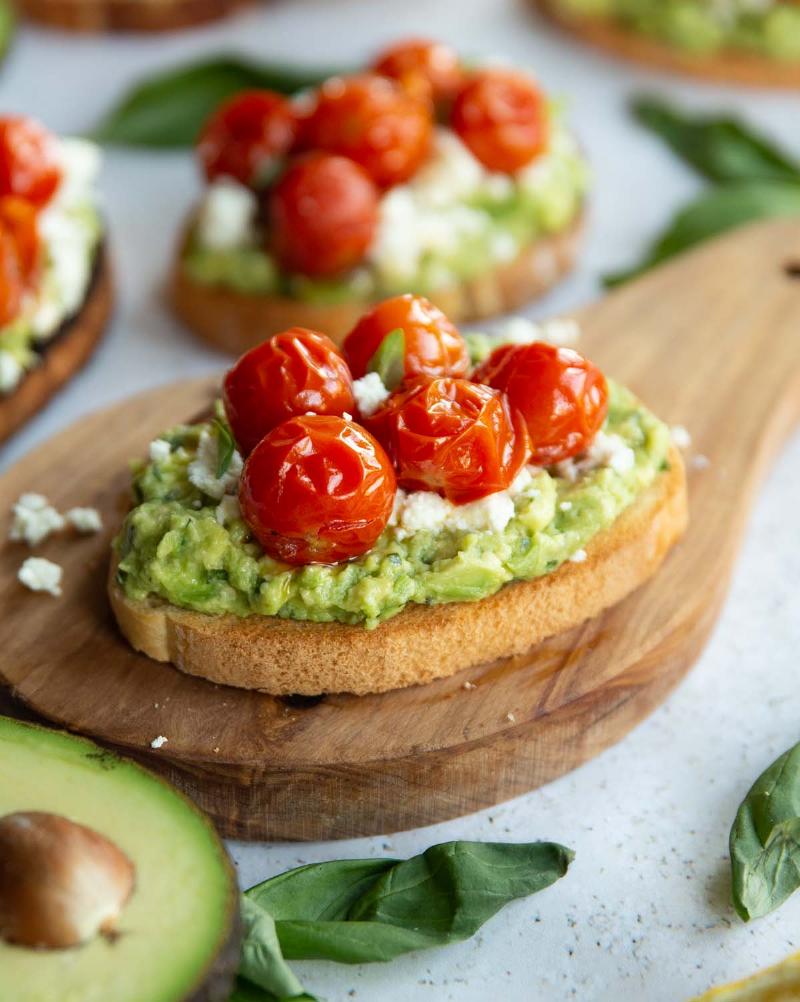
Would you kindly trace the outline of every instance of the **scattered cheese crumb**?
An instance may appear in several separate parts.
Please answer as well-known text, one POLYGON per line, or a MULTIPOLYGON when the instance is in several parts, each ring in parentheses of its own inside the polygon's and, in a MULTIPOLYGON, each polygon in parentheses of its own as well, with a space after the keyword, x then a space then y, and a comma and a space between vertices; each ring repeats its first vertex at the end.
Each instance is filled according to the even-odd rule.
POLYGON ((170 443, 163 439, 158 438, 150 443, 149 454, 151 461, 156 462, 161 462, 167 460, 171 454, 171 448, 170 443))
POLYGON ((96 509, 88 507, 76 507, 67 511, 66 516, 66 521, 82 534, 92 534, 100 532, 103 526, 101 515, 96 509))
POLYGON ((354 381, 353 388, 353 394, 359 413, 364 417, 369 417, 389 398, 390 392, 383 383, 380 376, 377 372, 371 372, 354 381))
POLYGON ((707 469, 711 464, 710 458, 702 454, 697 454, 691 461, 692 468, 699 471, 707 469))
POLYGON ((238 499, 235 495, 225 495, 221 500, 215 511, 216 522, 223 526, 235 521, 241 517, 241 511, 238 499))
POLYGON ((62 594, 61 585, 63 570, 59 565, 43 558, 29 557, 24 562, 18 572, 18 579, 25 586, 34 592, 45 592, 57 597, 62 594))
POLYGON ((161 748, 169 740, 164 735, 159 735, 150 742, 150 747, 157 750, 161 748))
POLYGON ((514 714, 512 712, 508 712, 506 715, 506 720, 512 723, 516 722, 516 718, 514 714))
POLYGON ((23 493, 13 508, 13 519, 8 538, 14 541, 24 541, 31 546, 36 546, 47 538, 51 533, 62 530, 65 524, 64 519, 55 508, 51 506, 45 496, 35 493, 23 493))
POLYGON ((470 681, 465 681, 462 686, 463 689, 468 691, 473 690, 477 688, 476 684, 470 681))
POLYGON ((221 747, 217 746, 213 748, 213 752, 216 754, 218 754, 220 752, 220 748, 221 747))
POLYGON ((233 250, 253 243, 255 223, 258 209, 257 198, 253 191, 229 177, 221 177, 208 186, 198 214, 197 225, 197 236, 200 244, 211 250, 233 250))
POLYGON ((218 465, 218 440, 216 435, 205 428, 201 434, 195 459, 190 463, 187 471, 190 482, 208 496, 220 501, 226 493, 231 493, 237 490, 243 467, 243 460, 238 451, 234 450, 227 470, 222 477, 217 477, 216 472, 218 465))
POLYGON ((586 561, 587 557, 587 553, 585 549, 578 549, 569 557, 569 561, 573 563, 582 563, 586 561))
POLYGON ((675 446, 683 450, 690 448, 692 440, 689 432, 683 425, 674 425, 670 430, 672 440, 675 446))

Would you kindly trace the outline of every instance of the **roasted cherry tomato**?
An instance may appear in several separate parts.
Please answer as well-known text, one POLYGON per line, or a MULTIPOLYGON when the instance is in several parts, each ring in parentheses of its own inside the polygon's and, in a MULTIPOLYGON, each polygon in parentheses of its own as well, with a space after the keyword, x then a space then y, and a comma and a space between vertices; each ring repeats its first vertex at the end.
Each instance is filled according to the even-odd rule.
POLYGON ((532 444, 532 461, 539 465, 549 465, 577 455, 586 449, 602 426, 608 410, 608 389, 605 377, 597 367, 573 350, 538 342, 528 345, 506 346, 498 348, 489 359, 474 372, 473 378, 505 392, 510 402, 525 418, 532 444))
POLYGON ((366 74, 345 78, 332 78, 324 83, 317 94, 316 104, 302 126, 302 142, 307 148, 324 150, 348 157, 362 166, 379 186, 388 187, 408 180, 418 169, 428 154, 432 133, 432 112, 429 105, 410 96, 395 82, 383 76, 366 74))
POLYGON ((422 296, 407 294, 384 300, 363 317, 348 335, 343 345, 344 353, 354 377, 358 378, 366 374, 370 362, 386 336, 397 329, 402 329, 405 337, 405 351, 403 363, 403 375, 405 379, 466 376, 469 366, 469 354, 465 343, 457 329, 438 307, 422 296))
POLYGON ((454 503, 466 503, 507 488, 528 458, 529 441, 524 418, 510 406, 504 393, 464 379, 442 378, 412 386, 392 396, 366 423, 390 455, 398 472, 398 483, 407 490, 436 490, 454 503))
POLYGON ((282 95, 266 90, 254 90, 239 94, 222 104, 207 121, 198 140, 197 151, 209 181, 222 176, 229 176, 248 186, 258 187, 269 181, 279 162, 291 149, 297 134, 297 121, 292 105, 282 95))
POLYGON ((544 151, 549 137, 548 114, 545 98, 535 83, 522 74, 508 70, 493 69, 480 72, 471 77, 457 95, 452 109, 451 126, 469 149, 489 170, 510 173, 523 167, 544 151))
POLYGON ((41 260, 41 243, 38 227, 38 215, 36 207, 30 202, 13 196, 0 197, 0 227, 8 232, 13 239, 19 261, 19 272, 22 280, 27 286, 33 281, 38 271, 41 260))
POLYGON ((383 50, 372 66, 376 73, 395 79, 409 93, 416 97, 426 99, 438 104, 452 100, 463 82, 463 73, 458 54, 447 45, 424 39, 408 39, 383 50))
POLYGON ((386 526, 394 506, 396 479, 389 458, 376 440, 362 426, 337 416, 309 415, 292 418, 273 429, 250 454, 243 472, 239 497, 244 519, 268 555, 290 564, 331 563, 355 557, 371 549, 386 526))
POLYGON ((62 174, 55 137, 35 121, 21 116, 2 116, 0 120, 0 196, 13 195, 27 200, 39 207, 44 206, 52 197, 59 186, 62 174))
POLYGON ((348 158, 327 154, 311 154, 298 161, 289 168, 271 193, 269 204, 273 248, 282 265, 288 270, 312 276, 336 275, 353 267, 363 258, 373 239, 378 223, 378 189, 364 169, 348 158))
POLYGON ((223 387, 225 411, 240 450, 247 455, 270 430, 289 418, 311 412, 318 414, 338 415, 355 410, 351 374, 345 361, 332 341, 325 335, 303 328, 295 327, 273 337, 244 354, 226 374, 223 387))
POLYGON ((20 262, 14 237, 9 230, 0 226, 0 325, 7 324, 17 316, 21 307, 24 290, 24 282, 20 273, 20 262))

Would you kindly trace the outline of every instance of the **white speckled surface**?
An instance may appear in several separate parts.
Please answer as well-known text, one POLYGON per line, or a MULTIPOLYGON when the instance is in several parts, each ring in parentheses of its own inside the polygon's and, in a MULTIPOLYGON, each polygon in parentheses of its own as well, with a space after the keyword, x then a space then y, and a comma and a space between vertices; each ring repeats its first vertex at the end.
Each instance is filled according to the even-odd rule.
MULTIPOLYGON (((244 886, 300 862, 355 855, 411 854, 436 841, 458 838, 559 840, 575 848, 578 856, 567 878, 537 897, 510 906, 469 943, 402 959, 388 966, 345 968, 324 964, 296 965, 309 988, 331 1001, 456 1000, 466 1002, 579 999, 615 1002, 680 1002, 715 981, 739 976, 778 959, 800 945, 800 895, 773 915, 746 928, 730 908, 726 842, 735 809, 754 777, 800 735, 797 675, 800 644, 800 533, 787 515, 800 505, 800 437, 794 436, 773 472, 753 516, 730 596, 715 636, 693 672, 668 702, 621 744, 560 781, 497 809, 430 829, 373 839, 315 846, 233 846, 244 886)), ((697 107, 738 108, 800 152, 797 97, 700 87, 616 65, 554 37, 511 0, 285 1, 219 26, 162 39, 97 41, 26 30, 0 79, 0 107, 34 113, 60 131, 81 131, 135 76, 173 60, 229 48, 262 55, 341 62, 356 59, 392 36, 413 31, 449 39, 468 52, 503 54, 534 67, 551 89, 572 95, 572 117, 594 161, 597 183, 589 245, 579 273, 534 313, 553 313, 595 295, 597 274, 629 262, 675 207, 700 186, 693 176, 625 117, 624 101, 631 92, 651 86, 697 107)), ((49 409, 0 452, 3 467, 74 417, 145 386, 219 368, 222 359, 197 347, 163 312, 157 296, 176 228, 197 187, 193 165, 186 155, 110 153, 103 181, 121 282, 121 304, 113 333, 92 364, 49 409)))

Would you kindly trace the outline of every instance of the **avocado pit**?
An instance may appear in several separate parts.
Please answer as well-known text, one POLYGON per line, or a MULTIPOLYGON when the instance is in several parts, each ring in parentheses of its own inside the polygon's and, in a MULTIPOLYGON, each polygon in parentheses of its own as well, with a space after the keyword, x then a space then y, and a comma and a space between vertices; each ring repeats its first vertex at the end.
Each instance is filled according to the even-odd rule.
POLYGON ((0 938, 13 945, 44 950, 56 950, 79 946, 100 935, 112 936, 120 915, 134 888, 135 868, 129 858, 111 841, 94 830, 56 814, 32 811, 10 813, 0 819, 0 938))

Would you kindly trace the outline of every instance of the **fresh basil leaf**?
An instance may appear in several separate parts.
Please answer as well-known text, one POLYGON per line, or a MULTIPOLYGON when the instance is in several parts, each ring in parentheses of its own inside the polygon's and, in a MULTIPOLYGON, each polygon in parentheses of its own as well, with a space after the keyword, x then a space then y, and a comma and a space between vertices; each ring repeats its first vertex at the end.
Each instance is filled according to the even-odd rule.
POLYGON ((345 963, 384 961, 414 950, 442 945, 469 937, 510 900, 537 892, 564 875, 574 854, 569 850, 553 843, 523 844, 453 842, 435 846, 410 860, 345 860, 300 867, 247 890, 246 897, 272 915, 283 954, 289 959, 327 959, 345 963))
POLYGON ((800 885, 800 742, 776 760, 756 781, 739 808, 730 834, 730 850, 733 886, 733 903, 740 916, 746 921, 766 915, 784 902, 800 885))
POLYGON ((377 372, 385 387, 393 392, 403 380, 405 373, 405 334, 402 328, 397 328, 385 336, 377 350, 370 360, 367 366, 367 372, 377 372))
POLYGON ((632 269, 604 276, 606 286, 619 285, 699 243, 748 222, 775 217, 800 215, 800 184, 752 182, 726 185, 715 188, 701 195, 677 214, 667 229, 646 254, 642 263, 632 269))
POLYGON ((205 121, 220 103, 242 90, 254 88, 267 88, 289 95, 317 85, 337 71, 304 69, 283 65, 259 64, 233 56, 221 56, 166 71, 145 79, 133 87, 90 133, 90 138, 103 143, 163 149, 191 146, 196 140, 205 121))
POLYGON ((216 475, 217 479, 222 478, 227 472, 231 463, 235 449, 235 444, 231 433, 227 425, 220 421, 215 419, 213 422, 217 438, 217 466, 216 475))
POLYGON ((263 990, 271 998, 283 1000, 307 998, 302 986, 284 959, 276 933, 275 922, 271 915, 248 897, 242 895, 241 904, 243 935, 239 969, 241 978, 263 990))
POLYGON ((654 97, 644 96, 633 99, 632 113, 639 122, 663 139, 675 152, 707 178, 715 182, 760 181, 800 182, 800 164, 769 140, 733 117, 690 116, 654 97))

